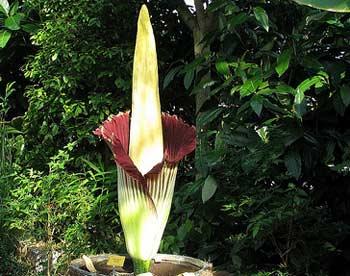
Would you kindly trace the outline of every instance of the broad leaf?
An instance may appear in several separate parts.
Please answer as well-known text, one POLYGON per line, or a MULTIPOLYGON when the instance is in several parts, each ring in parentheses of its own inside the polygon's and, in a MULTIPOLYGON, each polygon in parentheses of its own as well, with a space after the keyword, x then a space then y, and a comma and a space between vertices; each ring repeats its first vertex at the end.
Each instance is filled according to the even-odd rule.
POLYGON ((263 98, 260 96, 255 96, 255 98, 254 96, 250 102, 250 105, 254 111, 258 116, 260 116, 263 106, 263 98))
POLYGON ((275 69, 279 77, 280 77, 285 73, 289 66, 292 52, 292 49, 287 49, 281 53, 277 59, 277 65, 275 69))
POLYGON ((301 89, 297 89, 297 92, 295 96, 295 104, 301 104, 302 100, 303 102, 304 96, 304 91, 301 89))
POLYGON ((312 86, 316 86, 314 87, 318 88, 323 86, 325 82, 323 78, 321 76, 317 75, 317 76, 312 77, 305 80, 299 84, 296 90, 297 90, 297 92, 295 96, 295 104, 299 104, 303 101, 304 97, 304 92, 305 92, 311 88, 312 86))
POLYGON ((301 158, 298 152, 296 151, 291 151, 287 153, 284 158, 284 162, 289 174, 295 178, 297 179, 300 177, 301 173, 301 158))
POLYGON ((165 77, 163 83, 163 89, 167 87, 174 78, 176 74, 180 71, 181 67, 182 66, 177 66, 179 67, 176 67, 170 70, 166 76, 165 77))
POLYGON ((9 15, 12 16, 16 14, 18 10, 19 4, 17 1, 13 3, 10 8, 9 15))
POLYGON ((0 0, 0 11, 1 11, 6 15, 8 15, 10 7, 8 1, 6 0, 0 0))
POLYGON ((340 90, 341 98, 343 102, 346 107, 350 104, 350 87, 347 85, 343 85, 340 90))
POLYGON ((6 27, 11 30, 19 30, 20 28, 20 26, 21 16, 18 14, 11 16, 6 19, 5 22, 5 27, 6 27))
POLYGON ((335 110, 339 115, 344 116, 346 110, 346 106, 344 104, 340 94, 338 93, 336 93, 333 98, 333 106, 335 110))
POLYGON ((11 36, 11 32, 4 30, 2 31, 0 31, 0 48, 4 48, 8 42, 11 36))
POLYGON ((217 189, 217 183, 214 177, 209 175, 206 179, 204 183, 204 185, 202 189, 202 199, 203 203, 204 203, 210 199, 215 193, 217 189))
POLYGON ((220 108, 217 108, 210 110, 200 113, 197 119, 197 123, 199 127, 204 127, 202 126, 206 125, 211 122, 219 116, 223 111, 224 110, 220 108))
POLYGON ((228 75, 230 73, 228 63, 224 61, 220 61, 215 64, 216 69, 220 74, 224 75, 228 75))
POLYGON ((300 4, 305 5, 316 8, 330 11, 339 12, 350 12, 350 0, 292 0, 300 4))
POLYGON ((268 16, 266 12, 263 8, 259 7, 255 7, 254 9, 254 13, 255 17, 257 20, 261 25, 268 33, 269 30, 269 20, 268 16))
POLYGON ((186 90, 189 89, 189 88, 191 85, 194 78, 194 70, 192 70, 188 71, 185 75, 184 80, 184 86, 186 90))
POLYGON ((26 32, 31 34, 36 33, 39 29, 40 28, 38 24, 26 23, 28 24, 25 24, 21 25, 22 30, 26 32))

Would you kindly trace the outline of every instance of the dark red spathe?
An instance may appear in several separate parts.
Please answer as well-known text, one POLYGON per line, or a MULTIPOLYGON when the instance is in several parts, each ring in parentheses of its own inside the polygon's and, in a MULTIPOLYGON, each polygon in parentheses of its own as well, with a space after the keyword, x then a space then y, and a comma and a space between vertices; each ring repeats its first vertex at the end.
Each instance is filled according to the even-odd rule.
POLYGON ((164 143, 164 157, 163 161, 155 166, 144 176, 140 172, 134 164, 128 154, 129 148, 129 133, 130 120, 129 111, 112 116, 104 122, 99 128, 94 131, 94 134, 103 138, 107 142, 113 153, 116 163, 123 168, 125 172, 142 183, 146 183, 147 175, 160 173, 164 161, 171 164, 176 164, 186 155, 192 152, 196 146, 196 135, 195 128, 185 123, 176 116, 172 116, 166 113, 162 114, 163 139, 164 143))

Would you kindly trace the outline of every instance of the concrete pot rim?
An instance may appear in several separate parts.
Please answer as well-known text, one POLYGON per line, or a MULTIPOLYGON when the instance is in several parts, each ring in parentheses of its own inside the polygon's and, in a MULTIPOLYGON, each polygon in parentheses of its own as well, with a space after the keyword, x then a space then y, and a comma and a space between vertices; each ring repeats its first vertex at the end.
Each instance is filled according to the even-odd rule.
MULTIPOLYGON (((193 266, 198 267, 199 271, 192 272, 192 275, 200 275, 208 271, 212 271, 213 267, 211 263, 206 262, 202 260, 191 257, 181 255, 165 254, 157 254, 154 259, 154 263, 169 262, 176 264, 180 264, 185 265, 187 264, 193 266)), ((92 276, 108 276, 105 274, 95 273, 91 272, 81 269, 81 266, 84 265, 84 260, 81 258, 72 261, 69 267, 69 271, 73 270, 78 273, 81 273, 81 275, 92 276)), ((117 255, 115 254, 98 254, 100 255, 95 255, 87 256, 94 262, 101 262, 107 260, 109 256, 117 255)), ((118 272, 114 275, 127 276, 134 275, 134 273, 122 273, 118 272)), ((117 254, 119 255, 128 257, 127 255, 123 254, 117 254)))

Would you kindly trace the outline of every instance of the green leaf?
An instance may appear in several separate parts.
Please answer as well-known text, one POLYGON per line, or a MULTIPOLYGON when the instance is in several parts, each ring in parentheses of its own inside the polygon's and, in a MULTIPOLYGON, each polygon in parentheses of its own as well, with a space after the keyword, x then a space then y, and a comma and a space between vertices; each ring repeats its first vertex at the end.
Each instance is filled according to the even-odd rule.
POLYGON ((197 123, 199 127, 202 127, 207 124, 211 122, 219 116, 223 111, 224 110, 220 108, 217 108, 210 110, 200 113, 200 114, 197 119, 197 123))
POLYGON ((253 78, 246 80, 240 88, 240 96, 243 97, 247 96, 253 93, 263 84, 263 80, 262 79, 257 77, 253 77, 253 78))
POLYGON ((170 83, 174 78, 177 73, 179 72, 182 67, 183 66, 180 66, 176 67, 170 70, 166 76, 165 77, 163 83, 163 89, 165 89, 170 83))
POLYGON ((193 227, 193 224, 188 218, 185 223, 180 226, 177 231, 177 238, 182 241, 183 240, 185 239, 188 234, 189 234, 193 227))
POLYGON ((269 142, 269 136, 268 129, 265 125, 264 127, 262 127, 256 131, 259 136, 263 142, 264 144, 265 142, 265 144, 269 142))
POLYGON ((330 11, 339 12, 350 12, 350 0, 292 0, 294 1, 298 3, 298 4, 305 5, 316 8, 330 11))
POLYGON ((202 189, 202 199, 203 203, 207 202, 215 193, 217 189, 217 183, 214 177, 210 175, 205 179, 204 185, 202 189))
POLYGON ((302 59, 302 65, 307 68, 313 69, 318 71, 320 70, 324 70, 324 66, 315 58, 308 56, 307 56, 302 59))
POLYGON ((259 225, 258 223, 253 226, 252 235, 254 239, 258 233, 260 229, 260 223, 259 225))
POLYGON ((39 30, 40 26, 37 24, 28 23, 26 24, 21 25, 22 30, 26 32, 31 34, 35 33, 39 30))
POLYGON ((350 87, 347 85, 343 85, 340 90, 341 98, 343 102, 346 107, 350 104, 350 87))
POLYGON ((335 110, 339 115, 344 116, 346 110, 346 106, 343 103, 343 101, 340 94, 339 93, 335 93, 337 94, 334 94, 333 101, 333 105, 335 110))
POLYGON ((297 88, 297 92, 295 96, 295 104, 299 104, 303 101, 304 97, 304 92, 310 89, 312 86, 321 87, 325 84, 324 80, 321 76, 317 75, 317 76, 312 77, 305 80, 301 83, 299 84, 297 88))
POLYGON ((216 69, 220 74, 225 75, 229 75, 230 72, 229 67, 227 62, 224 61, 220 61, 215 64, 216 69))
POLYGON ((242 13, 235 14, 229 18, 227 23, 228 29, 232 29, 242 24, 248 20, 249 18, 246 13, 242 12, 242 13))
POLYGON ((297 89, 297 92, 295 96, 295 101, 294 99, 295 104, 301 104, 301 103, 304 99, 304 91, 301 89, 297 89))
POLYGON ((241 258, 237 255, 232 255, 231 260, 232 260, 232 264, 236 267, 240 268, 242 264, 242 262, 241 258))
POLYGON ((281 94, 290 94, 295 95, 295 93, 296 93, 294 88, 290 86, 283 84, 278 86, 277 86, 275 90, 276 93, 281 94))
POLYGON ((21 16, 18 14, 11 16, 6 19, 5 22, 5 27, 6 27, 11 30, 19 30, 20 28, 20 26, 21 16))
POLYGON ((186 72, 184 79, 184 85, 186 90, 188 90, 191 85, 194 78, 194 70, 189 70, 191 71, 186 72))
POLYGON ((302 118, 307 112, 307 103, 304 99, 300 104, 295 104, 294 106, 295 112, 298 118, 301 119, 302 119, 302 118))
POLYGON ((281 77, 287 70, 289 66, 292 52, 292 49, 288 48, 290 49, 288 49, 284 51, 278 56, 277 60, 277 64, 275 68, 276 71, 279 77, 281 77))
POLYGON ((16 2, 15 2, 12 4, 11 5, 9 13, 10 16, 12 16, 16 14, 18 10, 19 4, 17 0, 16 2))
POLYGON ((289 174, 295 178, 298 180, 301 174, 301 159, 300 154, 296 151, 290 151, 285 155, 284 160, 284 162, 289 174))
POLYGON ((2 31, 0 31, 0 48, 4 48, 8 42, 11 37, 11 32, 4 30, 2 31))
POLYGON ((208 8, 209 13, 210 12, 214 12, 228 5, 229 2, 225 0, 216 0, 218 1, 211 2, 208 8))
POLYGON ((4 13, 6 15, 8 15, 10 8, 9 4, 7 0, 0 0, 0 11, 4 13))
POLYGON ((268 16, 266 12, 263 8, 259 7, 255 7, 254 9, 254 13, 255 17, 257 20, 261 25, 268 33, 269 30, 269 20, 268 16))
POLYGON ((260 116, 263 106, 263 98, 260 96, 255 96, 251 99, 250 104, 250 105, 254 111, 258 116, 260 116))

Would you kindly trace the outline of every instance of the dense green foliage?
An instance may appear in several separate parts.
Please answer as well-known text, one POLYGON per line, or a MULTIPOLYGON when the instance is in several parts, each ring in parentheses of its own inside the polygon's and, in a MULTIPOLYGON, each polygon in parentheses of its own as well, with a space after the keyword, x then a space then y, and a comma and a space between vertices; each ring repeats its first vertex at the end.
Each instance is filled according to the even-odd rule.
MULTIPOLYGON (((349 57, 350 15, 319 11, 287 1, 249 1, 213 0, 206 11, 215 14, 212 26, 202 42, 210 47, 210 52, 194 58, 191 33, 175 9, 178 1, 149 1, 158 47, 162 109, 181 116, 190 122, 197 122, 198 137, 204 142, 195 155, 181 164, 172 211, 161 246, 161 252, 185 254, 210 260, 218 267, 232 272, 236 275, 345 275, 349 270, 350 250, 349 192, 350 140, 349 115, 350 94, 349 57), (208 93, 200 111, 195 113, 195 94, 208 93)), ((21 18, 17 28, 4 24, 2 32, 11 32, 11 36, 0 52, 1 88, 0 101, 0 227, 2 244, 0 248, 0 275, 25 275, 26 266, 15 258, 15 248, 21 240, 46 243, 49 258, 54 251, 64 251, 52 272, 63 273, 69 261, 82 254, 125 251, 116 205, 116 170, 107 147, 93 136, 92 132, 107 116, 130 108, 130 85, 137 13, 142 1, 59 1, 29 0, 17 6, 21 18)))

